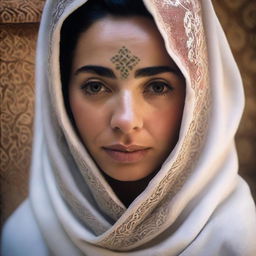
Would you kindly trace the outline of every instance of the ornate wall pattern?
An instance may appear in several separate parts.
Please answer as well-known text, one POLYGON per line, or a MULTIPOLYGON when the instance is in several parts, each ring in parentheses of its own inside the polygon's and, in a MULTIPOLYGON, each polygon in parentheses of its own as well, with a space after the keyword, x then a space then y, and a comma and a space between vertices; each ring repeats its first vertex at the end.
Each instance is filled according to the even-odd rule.
POLYGON ((45 1, 43 0, 1 0, 0 7, 0 23, 36 23, 40 21, 41 14, 44 4, 45 1))
MULTIPOLYGON (((44 0, 1 0, 0 5, 0 206, 1 212, 0 227, 4 221, 24 199, 27 195, 28 189, 28 179, 31 154, 34 99, 34 59, 37 34, 42 10, 44 4, 44 0)), ((241 71, 245 87, 246 101, 246 106, 242 122, 239 129, 236 140, 238 148, 240 163, 240 172, 250 185, 256 200, 256 158, 253 156, 256 151, 256 89, 255 85, 256 67, 256 1, 246 0, 212 0, 230 43, 232 49, 241 71)))
POLYGON ((34 64, 35 44, 37 35, 38 25, 32 24, 21 24, 23 25, 10 24, 6 25, 0 24, 0 54, 1 58, 0 67, 0 80, 1 88, 0 92, 1 104, 1 128, 0 161, 1 170, 0 175, 2 204, 1 205, 2 217, 8 216, 27 194, 28 180, 28 171, 30 163, 32 136, 32 128, 34 101, 34 64))
POLYGON ((31 155, 33 117, 34 101, 34 61, 37 33, 42 10, 44 4, 44 0, 38 1, 18 0, 1 0, 0 5, 0 212, 0 228, 7 215, 8 217, 27 195, 28 189, 28 177, 31 155))

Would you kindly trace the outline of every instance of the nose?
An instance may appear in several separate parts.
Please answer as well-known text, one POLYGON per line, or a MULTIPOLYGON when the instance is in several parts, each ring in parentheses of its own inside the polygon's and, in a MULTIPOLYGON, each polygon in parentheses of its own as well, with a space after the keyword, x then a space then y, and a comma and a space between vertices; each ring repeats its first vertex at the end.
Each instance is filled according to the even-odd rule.
POLYGON ((125 91, 119 95, 114 106, 114 109, 111 118, 111 124, 110 124, 112 129, 121 131, 123 133, 128 134, 136 130, 137 130, 141 129, 143 125, 143 121, 141 113, 142 113, 142 109, 140 107, 141 102, 139 102, 139 99, 135 97, 132 93, 133 92, 125 91))

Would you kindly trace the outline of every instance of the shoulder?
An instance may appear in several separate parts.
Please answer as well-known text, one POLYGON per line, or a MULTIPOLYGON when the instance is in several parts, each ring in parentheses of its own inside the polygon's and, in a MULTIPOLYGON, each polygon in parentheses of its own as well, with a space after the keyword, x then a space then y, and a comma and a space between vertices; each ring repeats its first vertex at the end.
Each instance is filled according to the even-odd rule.
POLYGON ((34 216, 33 215, 31 207, 28 200, 25 200, 9 218, 5 224, 3 228, 2 235, 1 248, 1 255, 6 256, 20 256, 31 255, 44 256, 49 255, 49 253, 39 229, 34 216))
POLYGON ((197 256, 213 256, 217 255, 238 256, 256 256, 256 246, 255 242, 256 232, 256 216, 255 205, 247 184, 239 177, 237 185, 233 192, 218 206, 210 217, 205 225, 194 241, 187 248, 181 255, 186 256, 196 255, 197 256))
POLYGON ((251 195, 249 188, 247 184, 243 179, 239 177, 237 185, 235 190, 222 203, 216 210, 209 222, 209 226, 211 229, 213 237, 209 236, 212 239, 211 244, 212 245, 216 242, 220 245, 219 252, 226 252, 217 254, 218 255, 238 255, 249 256, 256 255, 256 246, 255 242, 256 232, 256 217, 255 204, 251 195))

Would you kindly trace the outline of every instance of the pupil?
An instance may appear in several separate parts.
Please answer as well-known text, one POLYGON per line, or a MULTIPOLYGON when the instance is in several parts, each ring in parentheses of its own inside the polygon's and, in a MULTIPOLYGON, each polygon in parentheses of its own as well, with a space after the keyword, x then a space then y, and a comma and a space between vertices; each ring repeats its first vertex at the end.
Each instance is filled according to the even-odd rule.
POLYGON ((162 92, 164 88, 162 84, 155 84, 154 87, 153 87, 156 92, 162 92))
POLYGON ((101 85, 96 83, 94 84, 92 84, 91 89, 93 92, 97 92, 101 89, 101 85))

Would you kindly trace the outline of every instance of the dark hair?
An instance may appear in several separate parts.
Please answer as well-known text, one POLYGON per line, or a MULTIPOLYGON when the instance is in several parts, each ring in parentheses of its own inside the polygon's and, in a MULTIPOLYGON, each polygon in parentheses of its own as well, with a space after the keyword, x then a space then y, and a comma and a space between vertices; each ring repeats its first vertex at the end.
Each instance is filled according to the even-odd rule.
POLYGON ((96 21, 109 15, 120 17, 143 16, 152 19, 152 17, 143 4, 142 0, 90 0, 75 11, 65 20, 61 29, 60 52, 60 66, 62 87, 63 95, 67 111, 70 117, 72 117, 69 105, 68 94, 68 87, 72 62, 73 54, 79 37, 81 33, 85 31, 96 21))

